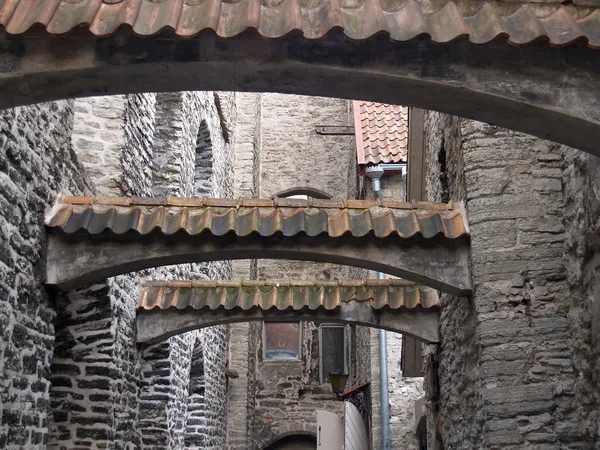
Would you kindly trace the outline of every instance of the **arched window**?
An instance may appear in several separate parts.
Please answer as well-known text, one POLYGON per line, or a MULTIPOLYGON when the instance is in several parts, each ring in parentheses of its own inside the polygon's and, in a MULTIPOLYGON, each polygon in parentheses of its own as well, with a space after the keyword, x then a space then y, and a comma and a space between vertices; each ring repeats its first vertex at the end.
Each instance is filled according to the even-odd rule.
POLYGON ((310 197, 320 199, 331 199, 332 197, 328 194, 320 190, 314 188, 308 187, 294 187, 280 192, 274 195, 274 197, 285 198, 303 198, 310 197))

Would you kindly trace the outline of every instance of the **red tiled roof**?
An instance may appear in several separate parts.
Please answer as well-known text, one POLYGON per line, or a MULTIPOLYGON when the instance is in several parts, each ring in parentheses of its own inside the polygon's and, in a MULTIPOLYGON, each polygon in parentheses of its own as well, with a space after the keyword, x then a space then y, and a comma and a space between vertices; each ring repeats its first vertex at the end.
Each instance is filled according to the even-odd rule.
MULTIPOLYGON (((511 15, 500 15, 493 4, 486 3, 473 15, 463 14, 455 2, 450 1, 441 10, 428 13, 414 0, 410 1, 400 10, 385 10, 380 0, 363 0, 356 5, 343 1, 323 0, 313 7, 308 7, 300 0, 283 0, 277 1, 255 0, 224 1, 220 0, 63 0, 0 0, 0 30, 4 27, 9 34, 25 33, 33 24, 42 24, 50 34, 63 34, 83 25, 95 36, 106 36, 114 33, 122 26, 130 27, 136 35, 149 36, 168 29, 183 37, 193 36, 206 29, 212 30, 222 37, 233 37, 248 29, 255 29, 263 36, 269 38, 281 37, 297 29, 308 39, 319 39, 335 28, 341 28, 350 39, 367 39, 379 33, 387 33, 394 41, 405 41, 426 35, 434 42, 443 43, 466 38, 474 44, 487 43, 499 37, 507 39, 509 43, 519 45, 531 43, 539 39, 545 39, 552 45, 561 46, 584 40, 591 48, 600 48, 600 13, 597 8, 583 18, 575 17, 569 9, 561 6, 547 6, 553 13, 546 17, 537 17, 535 7, 526 3, 511 15)), ((575 14, 588 11, 575 9, 575 14)))
POLYGON ((357 143, 357 156, 359 164, 402 163, 407 162, 408 142, 408 107, 371 102, 353 101, 355 124, 355 131, 357 143))

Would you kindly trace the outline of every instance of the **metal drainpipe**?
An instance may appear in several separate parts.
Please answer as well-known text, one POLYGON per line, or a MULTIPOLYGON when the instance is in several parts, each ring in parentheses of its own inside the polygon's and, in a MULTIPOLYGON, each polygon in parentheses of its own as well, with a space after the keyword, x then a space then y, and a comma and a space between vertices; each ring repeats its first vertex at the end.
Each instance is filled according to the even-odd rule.
MULTIPOLYGON (((387 334, 385 330, 380 330, 379 335, 380 379, 381 421, 381 450, 391 450, 391 443, 389 402, 388 379, 387 356, 387 334)), ((406 171, 406 164, 382 164, 375 166, 370 166, 365 168, 365 173, 372 181, 373 190, 377 199, 383 199, 381 188, 380 179, 384 172, 393 170, 402 171, 403 176, 406 171)), ((377 275, 379 279, 385 279, 385 274, 379 271, 377 275)))

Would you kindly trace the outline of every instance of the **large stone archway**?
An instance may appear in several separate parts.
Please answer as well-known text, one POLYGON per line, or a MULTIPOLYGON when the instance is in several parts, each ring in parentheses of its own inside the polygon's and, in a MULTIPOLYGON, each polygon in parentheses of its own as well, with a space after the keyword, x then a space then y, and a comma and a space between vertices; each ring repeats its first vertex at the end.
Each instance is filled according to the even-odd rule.
POLYGON ((471 287, 468 227, 462 205, 420 202, 413 203, 342 200, 294 199, 195 199, 175 198, 61 197, 45 220, 50 232, 46 268, 46 282, 62 289, 71 289, 108 277, 152 267, 191 262, 261 258, 329 262, 354 266, 387 273, 458 295, 469 294, 471 287))
POLYGON ((426 343, 433 343, 439 340, 438 320, 440 308, 438 293, 434 289, 401 280, 354 280, 327 282, 312 281, 248 281, 242 282, 220 281, 175 281, 146 283, 141 289, 139 307, 137 313, 137 343, 150 344, 162 341, 172 336, 196 329, 219 325, 252 321, 290 322, 307 321, 348 324, 379 328, 412 336, 426 343))
POLYGON ((415 106, 480 120, 545 138, 600 155, 600 60, 595 49, 600 45, 600 12, 594 8, 583 10, 544 5, 541 9, 532 3, 516 9, 501 2, 468 7, 450 2, 438 10, 412 2, 383 7, 377 2, 367 1, 337 6, 327 2, 311 9, 289 0, 264 6, 253 0, 230 3, 214 1, 200 3, 123 1, 99 3, 98 7, 81 8, 82 3, 62 3, 58 8, 49 0, 33 11, 25 1, 8 3, 0 12, 0 26, 13 35, 3 35, 0 42, 0 108, 71 97, 141 92, 195 90, 232 90, 291 93, 371 100, 415 106), (42 34, 27 29, 37 22, 47 28, 42 34), (124 23, 133 26, 134 34, 119 27, 124 23), (164 30, 175 29, 175 34, 155 34, 164 30), (79 24, 90 24, 87 30, 76 29, 79 24), (71 32, 68 36, 53 37, 47 35, 71 32), (304 38, 291 31, 302 30, 304 38))

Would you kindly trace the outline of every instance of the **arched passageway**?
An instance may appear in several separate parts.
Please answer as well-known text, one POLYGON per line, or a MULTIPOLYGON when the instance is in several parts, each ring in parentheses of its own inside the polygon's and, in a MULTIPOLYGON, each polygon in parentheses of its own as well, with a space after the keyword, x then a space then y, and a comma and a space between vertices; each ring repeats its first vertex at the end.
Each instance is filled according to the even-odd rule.
POLYGON ((448 204, 359 201, 346 200, 258 199, 239 200, 219 199, 188 199, 171 197, 167 199, 63 197, 45 219, 50 231, 46 282, 64 289, 70 289, 111 276, 162 265, 204 261, 262 258, 306 260, 350 265, 387 273, 458 295, 469 293, 471 287, 468 229, 462 206, 448 204))
POLYGON ((103 2, 83 10, 78 3, 62 3, 58 9, 51 0, 41 0, 34 10, 27 1, 7 2, 0 10, 0 26, 13 35, 3 36, 0 51, 0 108, 72 97, 142 92, 196 90, 232 90, 290 93, 381 101, 430 109, 487 122, 563 143, 599 155, 600 127, 600 60, 596 48, 600 46, 600 11, 576 9, 578 15, 558 4, 539 12, 533 3, 520 7, 482 4, 470 10, 451 2, 436 12, 414 1, 399 9, 384 10, 378 1, 326 3, 306 8, 290 0, 262 6, 258 0, 195 2, 103 2), (69 35, 57 37, 27 31, 35 22, 44 24, 48 33, 69 35), (176 32, 155 34, 169 28, 176 32), (75 28, 86 23, 88 30, 75 28), (122 28, 133 27, 134 34, 122 28))
POLYGON ((293 435, 281 439, 265 448, 265 450, 314 450, 317 443, 317 441, 315 437, 303 435, 293 435))

